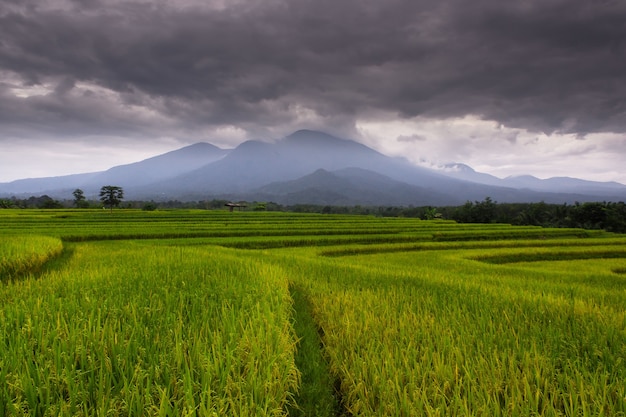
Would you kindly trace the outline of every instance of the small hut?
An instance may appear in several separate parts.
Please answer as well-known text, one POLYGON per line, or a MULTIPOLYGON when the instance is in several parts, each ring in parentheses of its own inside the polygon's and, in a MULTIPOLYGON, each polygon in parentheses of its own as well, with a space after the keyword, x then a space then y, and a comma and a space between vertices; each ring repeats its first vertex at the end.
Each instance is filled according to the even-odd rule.
POLYGON ((228 202, 230 203, 226 203, 225 206, 228 207, 230 212, 233 212, 235 208, 238 208, 239 211, 243 210, 246 206, 245 204, 236 203, 228 202))

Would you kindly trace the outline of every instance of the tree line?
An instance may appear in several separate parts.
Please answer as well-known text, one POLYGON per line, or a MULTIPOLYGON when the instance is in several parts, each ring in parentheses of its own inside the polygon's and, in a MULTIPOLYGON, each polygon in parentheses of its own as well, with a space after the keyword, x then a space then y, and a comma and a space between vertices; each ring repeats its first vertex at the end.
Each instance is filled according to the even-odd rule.
POLYGON ((360 206, 344 207, 300 205, 290 207, 294 211, 328 213, 361 214, 388 217, 406 217, 419 218, 424 220, 443 219, 452 220, 462 223, 502 223, 516 225, 567 228, 578 228, 602 230, 618 233, 626 233, 626 204, 622 202, 589 202, 569 204, 551 204, 543 202, 531 203, 497 203, 488 197, 481 201, 467 201, 464 205, 439 207, 428 206, 416 207, 364 207, 360 206))
MULTIPOLYGON (((38 208, 43 209, 68 208, 68 201, 61 202, 61 201, 54 199, 47 195, 43 195, 38 197, 32 196, 27 199, 19 199, 15 198, 7 199, 0 199, 0 208, 38 208)), ((118 186, 107 185, 100 188, 99 196, 99 204, 103 207, 111 210, 115 207, 119 207, 124 197, 124 193, 123 188, 118 186)), ((72 205, 77 208, 86 208, 93 207, 93 202, 88 201, 83 190, 77 188, 72 193, 73 196, 72 205)))
POLYGON ((569 204, 548 204, 543 202, 535 203, 497 203, 488 198, 480 202, 468 202, 461 206, 440 209, 443 216, 464 223, 507 223, 515 225, 530 225, 548 227, 568 227, 603 230, 619 233, 626 233, 626 204, 622 202, 589 202, 569 204))
MULTIPOLYGON (((409 217, 427 220, 438 219, 454 220, 460 223, 504 223, 516 225, 530 225, 546 227, 567 227, 604 230, 619 233, 626 233, 626 204, 622 202, 589 202, 569 204, 529 203, 498 203, 487 197, 482 201, 467 201, 464 205, 439 207, 427 206, 415 207, 375 206, 338 206, 307 204, 284 205, 272 202, 256 202, 237 201, 249 210, 264 211, 284 211, 329 214, 347 214, 370 215, 385 217, 409 217)), ((80 188, 73 192, 74 199, 61 202, 45 195, 26 199, 0 199, 0 208, 56 208, 71 207, 84 208, 97 206, 112 209, 121 206, 124 197, 123 188, 115 186, 102 186, 98 202, 88 201, 80 188)), ((174 200, 158 202, 150 201, 127 201, 123 207, 128 208, 140 208, 145 210, 185 208, 190 209, 223 209, 230 200, 220 199, 195 201, 183 201, 174 200)))

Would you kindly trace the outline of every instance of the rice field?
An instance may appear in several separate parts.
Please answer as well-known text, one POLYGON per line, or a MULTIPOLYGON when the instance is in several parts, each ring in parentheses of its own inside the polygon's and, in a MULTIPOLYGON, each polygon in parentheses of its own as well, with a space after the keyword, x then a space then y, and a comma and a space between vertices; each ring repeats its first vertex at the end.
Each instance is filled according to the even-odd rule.
POLYGON ((626 416, 626 236, 597 231, 490 225, 361 216, 189 210, 158 211, 46 210, 0 210, 0 416, 78 416, 82 415, 163 416, 532 416, 626 416))

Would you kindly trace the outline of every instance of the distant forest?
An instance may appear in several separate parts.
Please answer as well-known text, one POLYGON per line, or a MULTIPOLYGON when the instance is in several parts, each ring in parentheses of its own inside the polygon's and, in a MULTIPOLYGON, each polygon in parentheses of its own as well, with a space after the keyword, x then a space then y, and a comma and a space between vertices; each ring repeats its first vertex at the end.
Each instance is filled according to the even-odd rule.
POLYGON ((496 203, 488 197, 484 201, 467 202, 461 206, 437 207, 428 206, 420 207, 363 207, 359 206, 349 207, 314 206, 302 205, 288 207, 288 211, 295 211, 329 213, 363 214, 387 217, 411 217, 427 220, 440 218, 454 220, 460 223, 503 223, 517 225, 527 225, 547 227, 578 228, 601 230, 618 233, 626 233, 626 204, 622 202, 590 202, 570 204, 524 203, 496 203))
MULTIPOLYGON (((517 225, 530 225, 546 227, 566 227, 603 230, 619 233, 626 233, 626 204, 622 202, 590 202, 569 204, 527 203, 498 203, 488 197, 481 201, 468 202, 460 206, 437 207, 429 206, 418 207, 352 206, 308 205, 310 204, 284 205, 271 202, 236 202, 242 205, 238 209, 249 211, 284 211, 329 214, 347 214, 370 215, 385 217, 409 217, 427 220, 438 219, 454 220, 460 223, 503 223, 517 225)), ((208 201, 182 202, 176 200, 163 202, 145 201, 124 201, 119 208, 131 208, 148 210, 165 209, 227 209, 228 200, 215 199, 208 201)), ((0 208, 28 208, 49 209, 74 207, 76 203, 72 200, 57 201, 45 195, 38 197, 31 197, 27 199, 0 199, 0 208)), ((86 201, 84 207, 102 207, 101 201, 86 201)))

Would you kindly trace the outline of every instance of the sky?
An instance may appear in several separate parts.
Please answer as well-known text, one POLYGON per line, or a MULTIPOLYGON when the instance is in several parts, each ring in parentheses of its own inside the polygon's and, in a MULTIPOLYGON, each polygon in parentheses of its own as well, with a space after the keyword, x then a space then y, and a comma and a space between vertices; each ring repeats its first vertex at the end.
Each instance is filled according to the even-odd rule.
POLYGON ((300 129, 313 129, 360 142, 390 156, 403 156, 417 164, 438 168, 454 161, 500 177, 528 174, 542 178, 561 176, 626 183, 626 1, 620 0, 169 0, 1 0, 0 5, 0 181, 98 171, 151 157, 192 143, 207 142, 228 149, 250 139, 274 141, 300 129))

